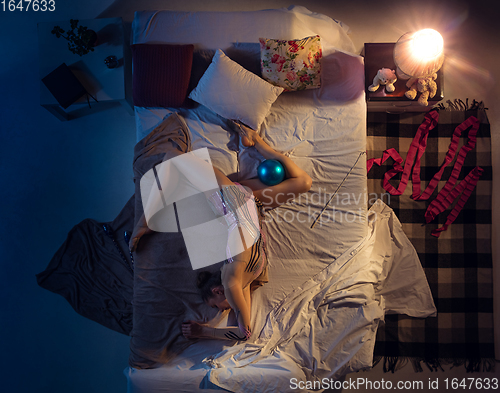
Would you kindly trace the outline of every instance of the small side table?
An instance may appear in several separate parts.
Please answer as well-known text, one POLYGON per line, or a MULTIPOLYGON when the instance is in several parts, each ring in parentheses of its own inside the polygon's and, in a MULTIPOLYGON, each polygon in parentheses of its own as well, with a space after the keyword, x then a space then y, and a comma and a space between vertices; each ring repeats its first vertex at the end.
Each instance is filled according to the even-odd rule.
POLYGON ((395 43, 365 43, 364 47, 365 69, 365 89, 368 111, 373 112, 393 112, 397 113, 404 112, 424 112, 429 110, 436 104, 444 98, 442 68, 437 73, 437 90, 436 95, 428 100, 428 106, 423 106, 417 103, 418 96, 413 100, 408 99, 404 94, 409 89, 405 86, 407 81, 399 78, 394 85, 396 89, 391 93, 387 93, 384 86, 380 86, 377 91, 373 92, 368 91, 368 86, 372 85, 373 79, 380 68, 389 68, 396 71, 396 66, 393 59, 393 51, 395 43))
POLYGON ((97 43, 93 51, 81 56, 74 54, 68 49, 67 42, 64 38, 58 38, 50 32, 57 25, 67 31, 70 26, 69 20, 57 22, 44 22, 38 24, 39 54, 39 63, 40 80, 65 62, 89 93, 96 98, 98 102, 90 100, 91 108, 89 108, 86 97, 82 98, 65 110, 59 104, 44 84, 40 81, 40 104, 62 121, 104 110, 117 105, 122 105, 132 116, 134 112, 131 96, 131 90, 126 80, 131 66, 130 58, 126 55, 123 23, 121 18, 106 18, 102 19, 79 20, 79 24, 97 32, 97 43), (112 55, 116 56, 119 62, 119 66, 109 69, 104 62, 105 58, 112 55))

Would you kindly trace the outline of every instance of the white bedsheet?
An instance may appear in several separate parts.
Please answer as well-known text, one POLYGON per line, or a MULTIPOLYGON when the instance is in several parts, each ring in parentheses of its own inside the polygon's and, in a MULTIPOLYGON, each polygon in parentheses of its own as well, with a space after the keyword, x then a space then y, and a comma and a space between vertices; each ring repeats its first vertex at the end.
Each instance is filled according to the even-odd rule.
MULTIPOLYGON (((350 54, 354 47, 341 25, 326 16, 313 13, 302 7, 252 12, 209 13, 137 12, 133 27, 133 42, 194 43, 197 48, 224 49, 236 42, 257 43, 259 37, 278 38, 300 38, 319 33, 323 42, 322 85, 320 89, 281 94, 260 129, 261 134, 272 147, 287 154, 313 178, 313 186, 307 194, 267 214, 269 265, 269 282, 252 294, 252 339, 244 344, 236 345, 226 342, 200 341, 190 347, 171 363, 147 370, 126 369, 130 392, 191 392, 200 389, 217 389, 217 385, 231 391, 288 391, 290 378, 301 380, 338 376, 371 366, 376 328, 386 312, 402 312, 422 318, 435 312, 427 283, 415 251, 402 231, 396 217, 378 202, 367 219, 365 142, 366 138, 366 111, 362 57, 350 54), (311 230, 311 223, 356 162, 354 167, 317 225, 311 230), (409 276, 401 277, 399 268, 403 265, 412 272, 415 282, 406 282, 414 291, 398 291, 396 285, 409 276)), ((176 109, 184 116, 192 134, 193 149, 208 147, 213 164, 235 181, 255 176, 257 164, 263 159, 253 148, 248 149, 236 144, 226 121, 202 106, 192 109, 136 108, 137 140, 145 136, 166 116, 176 109)))

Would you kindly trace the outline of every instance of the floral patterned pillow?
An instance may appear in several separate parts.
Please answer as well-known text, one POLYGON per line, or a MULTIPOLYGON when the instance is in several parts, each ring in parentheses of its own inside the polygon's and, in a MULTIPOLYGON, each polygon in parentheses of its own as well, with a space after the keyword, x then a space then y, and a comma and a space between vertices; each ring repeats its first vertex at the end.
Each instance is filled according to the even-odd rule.
POLYGON ((318 88, 320 87, 322 49, 321 45, 320 36, 317 35, 298 40, 281 40, 260 38, 261 65, 262 77, 269 82, 277 86, 283 87, 287 91, 293 91, 318 88))

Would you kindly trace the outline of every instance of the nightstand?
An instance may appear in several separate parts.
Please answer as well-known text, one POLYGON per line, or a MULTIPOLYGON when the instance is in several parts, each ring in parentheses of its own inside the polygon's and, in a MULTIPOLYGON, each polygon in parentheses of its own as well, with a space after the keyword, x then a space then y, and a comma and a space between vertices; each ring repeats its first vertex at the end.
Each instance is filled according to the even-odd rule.
POLYGON ((444 98, 442 68, 437 73, 437 90, 436 95, 428 100, 429 106, 418 105, 417 98, 413 100, 406 98, 404 94, 409 89, 405 86, 407 81, 399 78, 394 85, 396 89, 391 93, 387 93, 384 86, 380 86, 377 91, 373 92, 368 91, 368 86, 372 85, 373 79, 380 68, 389 68, 392 70, 397 70, 393 58, 393 51, 395 43, 366 43, 364 47, 365 71, 365 89, 368 111, 373 112, 424 112, 429 110, 436 104, 444 98))
POLYGON ((90 100, 90 109, 86 97, 82 97, 65 110, 59 104, 44 83, 40 82, 40 104, 62 121, 101 111, 117 105, 122 105, 130 115, 134 114, 131 98, 131 90, 126 80, 130 66, 130 57, 126 55, 123 23, 121 18, 106 18, 102 19, 80 20, 79 24, 97 32, 97 42, 93 52, 80 56, 71 52, 68 48, 67 41, 63 38, 58 38, 50 32, 57 25, 65 30, 69 29, 70 21, 38 23, 39 55, 39 64, 40 80, 64 63, 67 65, 91 96, 95 97, 98 102, 90 100), (105 63, 105 59, 109 56, 116 56, 119 63, 116 68, 108 68, 105 63))

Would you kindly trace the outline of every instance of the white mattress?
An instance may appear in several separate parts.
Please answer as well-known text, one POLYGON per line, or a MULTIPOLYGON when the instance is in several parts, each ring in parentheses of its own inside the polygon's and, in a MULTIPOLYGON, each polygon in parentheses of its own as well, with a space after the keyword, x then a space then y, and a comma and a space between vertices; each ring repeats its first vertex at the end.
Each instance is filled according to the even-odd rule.
MULTIPOLYGON (((362 58, 351 53, 354 48, 342 25, 323 15, 313 13, 302 7, 252 12, 202 12, 188 13, 148 11, 136 13, 133 25, 133 42, 192 43, 198 48, 225 49, 236 43, 258 43, 258 37, 292 39, 320 34, 323 46, 322 85, 321 89, 283 93, 273 105, 261 128, 261 134, 272 147, 287 154, 313 178, 313 187, 302 197, 269 213, 267 220, 270 282, 253 293, 252 300, 253 335, 250 343, 240 344, 199 341, 171 363, 156 369, 144 370, 126 369, 130 392, 191 391, 216 385, 232 391, 288 391, 290 378, 338 377, 346 373, 371 366, 375 331, 385 311, 384 300, 375 293, 376 283, 385 280, 388 272, 367 265, 365 260, 352 263, 352 257, 366 244, 370 234, 367 219, 365 142, 366 138, 366 110, 362 58), (316 226, 311 230, 311 223, 357 161, 350 174, 316 226), (348 272, 353 281, 347 284, 339 272, 348 272), (257 352, 260 357, 254 365, 246 364, 257 352), (327 305, 316 312, 317 302, 327 305), (217 355, 223 348, 228 351, 217 355)), ((202 106, 191 110, 181 110, 192 133, 193 149, 208 147, 213 163, 234 181, 254 177, 262 157, 252 148, 232 146, 226 120, 202 106)), ((137 139, 144 137, 166 116, 176 109, 136 107, 137 139)), ((424 302, 414 303, 408 311, 427 315, 432 312, 431 300, 423 295, 424 302)), ((422 278, 413 256, 412 265, 418 280, 422 278)))

